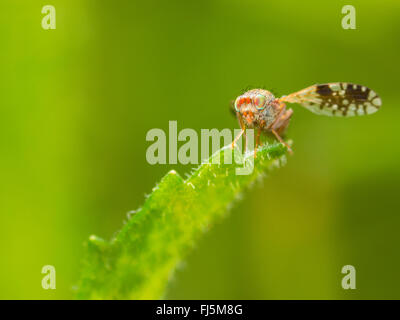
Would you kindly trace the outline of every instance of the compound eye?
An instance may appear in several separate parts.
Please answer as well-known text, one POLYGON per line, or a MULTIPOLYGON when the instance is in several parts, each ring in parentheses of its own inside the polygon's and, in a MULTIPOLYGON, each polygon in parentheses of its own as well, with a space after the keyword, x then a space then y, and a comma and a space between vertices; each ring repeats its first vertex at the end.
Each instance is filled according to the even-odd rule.
POLYGON ((260 94, 258 94, 254 99, 254 104, 258 110, 261 110, 265 108, 266 101, 266 97, 264 95, 260 94))
POLYGON ((239 112, 239 109, 240 105, 239 104, 240 100, 241 99, 237 98, 234 104, 234 105, 236 112, 239 112))

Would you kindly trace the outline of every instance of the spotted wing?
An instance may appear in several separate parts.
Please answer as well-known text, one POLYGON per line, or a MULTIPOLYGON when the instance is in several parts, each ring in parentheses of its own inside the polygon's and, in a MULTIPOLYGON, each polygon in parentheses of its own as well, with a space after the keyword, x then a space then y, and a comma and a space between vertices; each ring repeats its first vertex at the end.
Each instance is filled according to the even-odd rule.
POLYGON ((372 90, 364 86, 349 83, 339 82, 338 83, 318 84, 309 87, 302 90, 283 97, 279 99, 281 102, 296 103, 300 104, 314 113, 329 116, 342 116, 344 117, 371 114, 379 110, 381 103, 380 97, 372 90))

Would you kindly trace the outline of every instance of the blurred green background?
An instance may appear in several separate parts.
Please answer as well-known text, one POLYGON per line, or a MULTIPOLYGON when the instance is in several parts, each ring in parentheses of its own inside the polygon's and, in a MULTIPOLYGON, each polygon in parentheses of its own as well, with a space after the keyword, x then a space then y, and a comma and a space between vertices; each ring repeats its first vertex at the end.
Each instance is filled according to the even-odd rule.
POLYGON ((128 211, 138 208, 157 181, 171 168, 184 175, 192 166, 149 165, 146 161, 146 132, 152 128, 168 129, 168 120, 178 120, 178 128, 238 128, 237 122, 228 111, 228 104, 248 85, 264 86, 284 95, 316 83, 347 81, 369 86, 381 95, 384 107, 372 116, 345 119, 317 116, 297 106, 287 136, 293 140, 295 153, 286 166, 247 193, 228 217, 206 234, 176 274, 166 298, 191 299, 300 299, 400 298, 400 231, 399 189, 400 177, 399 124, 400 114, 399 101, 400 1, 272 1, 250 0, 162 1, 28 0, 3 0, 1 4, 0 97, 1 184, 0 207, 0 299, 73 299, 72 286, 78 282, 84 242, 91 233, 109 239, 122 225, 128 211), (41 7, 47 4, 55 5, 57 15, 57 30, 41 29, 41 7), (341 289, 341 268, 349 263, 357 269, 357 290, 341 289), (43 290, 41 268, 47 264, 55 265, 57 274, 57 290, 43 290), (356 7, 357 30, 343 30, 341 7, 349 3, 356 7))

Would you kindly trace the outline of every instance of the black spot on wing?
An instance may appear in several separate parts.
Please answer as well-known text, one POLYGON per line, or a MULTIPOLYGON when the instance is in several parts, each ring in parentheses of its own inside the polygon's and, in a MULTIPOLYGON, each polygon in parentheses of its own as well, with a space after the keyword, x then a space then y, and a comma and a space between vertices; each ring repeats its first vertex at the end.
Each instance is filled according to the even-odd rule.
POLYGON ((317 85, 316 87, 316 91, 319 95, 323 96, 327 96, 332 95, 332 91, 329 85, 325 84, 321 85, 317 85))
POLYGON ((365 87, 363 87, 364 89, 364 91, 362 90, 362 86, 353 84, 348 84, 346 89, 345 92, 345 96, 351 100, 360 101, 367 101, 368 99, 369 94, 371 90, 369 88, 365 87))

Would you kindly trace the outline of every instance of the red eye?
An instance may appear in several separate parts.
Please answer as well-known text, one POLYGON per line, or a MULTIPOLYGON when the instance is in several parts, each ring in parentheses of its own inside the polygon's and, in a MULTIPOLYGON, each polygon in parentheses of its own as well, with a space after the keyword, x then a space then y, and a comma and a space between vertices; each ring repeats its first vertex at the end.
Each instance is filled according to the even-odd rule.
POLYGON ((264 109, 266 102, 266 97, 264 95, 258 94, 254 99, 254 103, 257 109, 260 110, 264 109))

